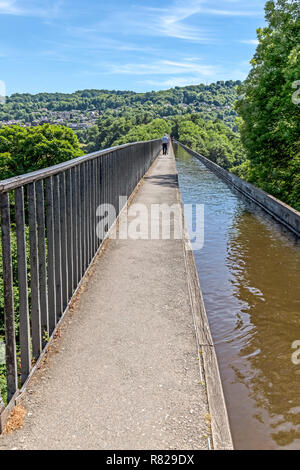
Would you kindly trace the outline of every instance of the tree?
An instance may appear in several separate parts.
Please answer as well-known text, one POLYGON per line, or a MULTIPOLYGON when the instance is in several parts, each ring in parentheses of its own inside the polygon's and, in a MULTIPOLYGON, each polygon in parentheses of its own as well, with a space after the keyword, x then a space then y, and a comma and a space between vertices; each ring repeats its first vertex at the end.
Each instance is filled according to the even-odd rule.
POLYGON ((247 79, 240 88, 241 100, 237 103, 236 108, 242 118, 240 128, 242 140, 246 149, 249 163, 243 170, 247 172, 246 177, 255 184, 291 205, 300 210, 300 131, 299 106, 293 102, 292 97, 295 91, 293 87, 295 82, 300 79, 300 5, 299 0, 277 0, 267 2, 265 9, 267 26, 258 30, 259 45, 252 61, 252 68, 247 79))
POLYGON ((113 145, 117 145, 124 144, 130 142, 145 141, 160 138, 166 133, 171 133, 171 124, 166 121, 167 120, 161 119, 155 119, 149 123, 133 127, 130 131, 121 138, 116 140, 113 145))
POLYGON ((66 127, 46 124, 47 125, 26 128, 18 126, 5 126, 0 129, 0 179, 4 179, 34 171, 60 163, 82 155, 82 154, 76 134, 70 129, 66 127))

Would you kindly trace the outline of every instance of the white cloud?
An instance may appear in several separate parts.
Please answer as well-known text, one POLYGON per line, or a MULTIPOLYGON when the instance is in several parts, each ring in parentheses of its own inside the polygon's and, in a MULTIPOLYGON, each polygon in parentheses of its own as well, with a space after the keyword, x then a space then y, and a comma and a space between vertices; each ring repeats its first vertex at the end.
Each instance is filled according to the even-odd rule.
POLYGON ((37 0, 28 0, 24 1, 16 0, 0 0, 0 15, 30 16, 33 16, 45 18, 56 16, 58 13, 62 4, 62 0, 50 1, 52 0, 45 0, 41 2, 37 0))
POLYGON ((144 75, 173 75, 192 74, 195 78, 195 74, 202 77, 210 77, 214 75, 215 71, 215 67, 211 65, 200 64, 193 62, 182 62, 166 60, 160 60, 149 63, 130 63, 122 65, 114 64, 108 65, 107 69, 108 73, 117 74, 144 75))
POLYGON ((18 14, 19 10, 17 6, 16 5, 16 1, 14 0, 0 0, 0 14, 11 14, 13 15, 18 14))
POLYGON ((98 26, 102 32, 111 33, 116 27, 121 34, 166 37, 176 38, 193 41, 207 41, 210 35, 209 31, 203 29, 189 24, 186 20, 200 12, 200 7, 203 2, 208 0, 188 0, 184 1, 174 0, 168 6, 154 8, 137 5, 133 5, 128 9, 112 11, 98 26))
POLYGON ((96 27, 109 35, 116 27, 121 34, 128 35, 136 35, 164 37, 174 38, 194 42, 214 42, 217 32, 212 27, 198 26, 194 19, 205 16, 244 17, 261 17, 264 10, 257 5, 263 6, 265 0, 254 0, 250 3, 245 0, 222 0, 223 5, 230 7, 219 9, 220 0, 169 0, 169 4, 158 7, 140 6, 140 4, 135 4, 126 9, 112 10, 110 14, 101 22, 96 27))
POLYGON ((255 11, 247 10, 223 10, 207 8, 203 8, 201 13, 218 16, 229 16, 250 17, 254 17, 261 16, 261 14, 255 11))
POLYGON ((96 25, 88 28, 84 27, 70 27, 66 28, 66 31, 70 40, 62 45, 65 48, 70 48, 68 49, 76 48, 95 51, 96 50, 109 50, 124 51, 149 52, 154 50, 151 46, 139 45, 134 43, 117 40, 107 36, 103 37, 101 34, 101 27, 96 25))
POLYGON ((252 45, 258 45, 259 43, 260 42, 256 39, 251 39, 247 40, 242 40, 241 43, 252 45))
POLYGON ((160 80, 154 81, 156 80, 148 80, 137 82, 138 83, 146 85, 152 85, 156 87, 160 87, 160 89, 167 88, 173 88, 177 86, 183 87, 181 86, 195 85, 200 83, 201 79, 198 78, 200 77, 171 77, 167 79, 159 81, 160 80))
MULTIPOLYGON (((216 8, 207 7, 208 4, 211 5, 211 0, 176 0, 171 2, 168 8, 142 8, 136 12, 136 18, 131 22, 145 26, 142 31, 148 31, 155 35, 165 36, 193 41, 206 41, 210 40, 212 36, 212 32, 189 24, 187 20, 196 15, 224 16, 233 17, 245 17, 262 16, 262 12, 256 8, 249 9, 249 3, 242 0, 235 1, 229 0, 223 0, 223 3, 238 4, 239 9, 232 8, 228 10, 216 8)), ((221 2, 214 2, 218 4, 221 2)))

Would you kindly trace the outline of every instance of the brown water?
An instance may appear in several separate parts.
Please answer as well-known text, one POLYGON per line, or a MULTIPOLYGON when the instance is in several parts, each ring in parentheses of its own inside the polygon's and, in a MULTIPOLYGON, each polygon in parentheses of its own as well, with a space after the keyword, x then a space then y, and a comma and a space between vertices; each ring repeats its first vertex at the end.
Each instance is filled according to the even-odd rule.
POLYGON ((295 365, 292 360, 292 344, 300 338, 300 244, 295 237, 254 204, 246 200, 220 180, 200 162, 182 149, 175 147, 181 193, 184 203, 205 204, 205 241, 203 249, 194 253, 210 325, 215 344, 234 442, 235 449, 300 449, 300 365, 295 365))

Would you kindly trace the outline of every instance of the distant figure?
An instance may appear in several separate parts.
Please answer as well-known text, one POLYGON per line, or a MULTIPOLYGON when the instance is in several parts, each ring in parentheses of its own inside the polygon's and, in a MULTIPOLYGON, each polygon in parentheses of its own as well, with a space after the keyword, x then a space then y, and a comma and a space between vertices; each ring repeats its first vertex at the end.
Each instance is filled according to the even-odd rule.
POLYGON ((167 134, 165 134, 162 139, 163 151, 163 155, 167 155, 168 151, 169 138, 167 134))

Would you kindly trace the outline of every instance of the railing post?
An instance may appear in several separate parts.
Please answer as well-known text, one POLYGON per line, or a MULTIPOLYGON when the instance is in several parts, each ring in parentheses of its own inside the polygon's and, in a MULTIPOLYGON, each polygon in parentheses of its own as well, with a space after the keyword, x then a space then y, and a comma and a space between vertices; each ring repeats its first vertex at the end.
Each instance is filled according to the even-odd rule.
POLYGON ((37 237, 36 197, 35 188, 35 183, 30 183, 28 186, 28 203, 29 225, 30 262, 31 309, 32 327, 32 343, 33 357, 37 360, 40 355, 42 350, 41 329, 40 307, 39 284, 38 254, 37 237))
POLYGON ((77 193, 79 192, 78 179, 78 168, 76 167, 71 170, 70 180, 71 186, 71 200, 72 222, 72 227, 71 236, 73 237, 72 244, 72 252, 73 260, 72 267, 73 265, 72 273, 73 285, 72 283, 73 291, 75 291, 78 283, 78 270, 79 262, 78 264, 79 259, 78 246, 78 222, 77 193))
POLYGON ((55 273, 54 232, 54 226, 53 203, 53 193, 52 176, 46 180, 46 213, 47 235, 47 258, 48 264, 47 268, 48 276, 48 306, 49 328, 49 334, 51 335, 56 325, 56 321, 55 282, 55 273))
POLYGON ((55 263, 55 287, 56 309, 56 322, 58 322, 61 316, 63 311, 62 306, 62 284, 61 261, 61 248, 60 225, 60 207, 59 192, 58 175, 53 176, 53 202, 54 224, 54 239, 55 257, 54 255, 55 263))
POLYGON ((15 189, 15 200, 16 222, 18 271, 19 306, 19 330, 20 342, 21 364, 21 384, 23 385, 29 375, 31 368, 30 336, 30 328, 28 302, 28 287, 27 268, 26 249, 25 226, 24 203, 24 191, 23 187, 15 189))
POLYGON ((84 227, 85 227, 84 238, 84 274, 86 270, 89 263, 88 264, 89 250, 89 229, 88 208, 88 162, 87 162, 83 165, 84 187, 84 218, 85 222, 84 227))
POLYGON ((9 193, 5 193, 1 195, 1 217, 2 239, 3 274, 4 290, 5 331, 6 343, 6 366, 7 388, 7 397, 8 401, 11 399, 17 390, 17 368, 16 349, 15 326, 13 287, 12 257, 11 252, 11 235, 9 193))
POLYGON ((48 306, 47 299, 47 287, 46 264, 46 257, 45 234, 45 212, 44 189, 43 181, 40 180, 36 182, 36 194, 37 216, 38 242, 39 270, 39 279, 40 301, 41 323, 41 332, 43 347, 46 343, 45 334, 49 334, 48 306))
POLYGON ((73 233, 74 229, 73 224, 72 186, 71 175, 71 170, 66 172, 66 223, 67 255, 68 277, 68 291, 67 293, 68 301, 71 299, 73 291, 73 276, 74 272, 73 259, 73 233))
POLYGON ((96 237, 96 203, 97 195, 96 197, 97 187, 97 170, 96 163, 97 165, 97 160, 93 160, 92 163, 92 182, 93 186, 92 203, 92 212, 93 232, 93 258, 95 255, 97 250, 96 237))
POLYGON ((85 271, 85 262, 86 258, 85 247, 86 242, 85 239, 85 232, 86 234, 85 225, 86 218, 85 209, 85 185, 84 164, 79 167, 80 173, 80 194, 78 194, 79 200, 79 216, 80 238, 80 250, 81 254, 80 259, 81 259, 80 274, 80 278, 82 278, 85 271))
POLYGON ((59 181, 60 213, 60 232, 61 254, 61 281, 62 303, 62 309, 61 313, 63 313, 67 306, 68 302, 68 274, 67 251, 67 245, 66 208, 66 192, 65 173, 61 173, 59 177, 59 181))
POLYGON ((77 166, 79 167, 76 167, 76 172, 77 178, 76 180, 77 184, 76 188, 77 188, 76 194, 77 208, 77 225, 76 229, 77 233, 77 248, 76 246, 77 252, 77 284, 79 284, 81 278, 82 272, 82 243, 81 239, 82 235, 82 229, 81 206, 81 196, 82 192, 81 191, 81 166, 77 166))

